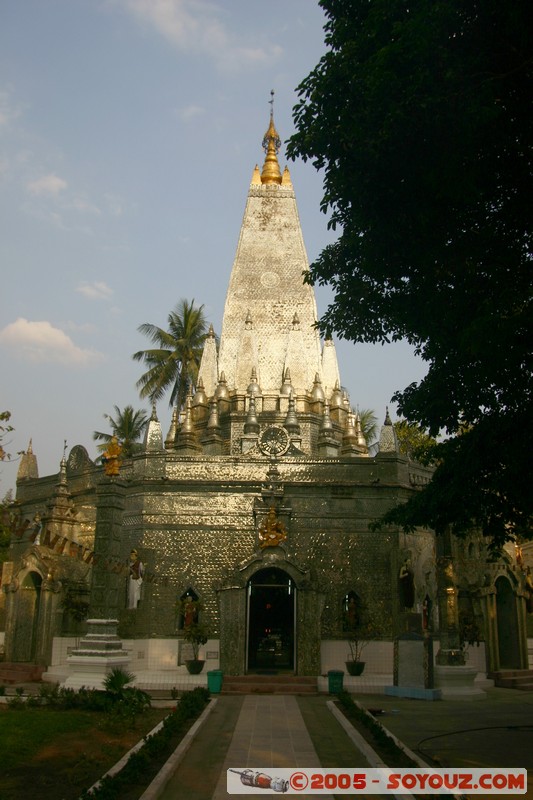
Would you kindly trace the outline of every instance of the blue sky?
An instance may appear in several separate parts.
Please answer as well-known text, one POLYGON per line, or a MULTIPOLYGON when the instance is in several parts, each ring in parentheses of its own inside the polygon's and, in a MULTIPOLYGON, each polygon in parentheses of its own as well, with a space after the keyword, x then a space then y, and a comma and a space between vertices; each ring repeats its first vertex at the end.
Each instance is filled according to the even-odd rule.
MULTIPOLYGON (((107 430, 103 414, 128 404, 143 407, 134 385, 144 368, 130 357, 149 343, 136 330, 143 321, 165 326, 167 314, 181 297, 201 302, 219 334, 224 302, 252 170, 264 158, 260 143, 268 124, 270 89, 275 89, 275 122, 283 140, 291 134, 295 88, 324 54, 323 13, 313 0, 272 0, 267 4, 249 0, 22 0, 0 5, 0 256, 2 267, 0 317, 0 410, 10 409, 15 430, 5 447, 14 455, 32 440, 41 475, 57 472, 65 438, 69 447, 82 443, 94 458, 93 430, 107 430)), ((341 375, 354 406, 375 409, 381 419, 394 391, 421 377, 425 370, 406 345, 372 346, 337 343, 341 375)), ((333 238, 319 209, 323 180, 310 164, 289 164, 310 261, 333 238)), ((0 467, 0 494, 14 485, 18 461, 0 467)), ((171 417, 166 402, 157 408, 165 434, 171 417)), ((325 309, 329 293, 317 291, 319 312, 325 309)))

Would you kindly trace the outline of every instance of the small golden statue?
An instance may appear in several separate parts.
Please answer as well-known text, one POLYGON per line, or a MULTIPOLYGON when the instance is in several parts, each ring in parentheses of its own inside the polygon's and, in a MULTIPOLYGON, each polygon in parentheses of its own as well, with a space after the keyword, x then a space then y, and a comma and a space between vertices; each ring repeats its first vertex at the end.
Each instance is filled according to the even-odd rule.
POLYGON ((275 507, 271 506, 262 524, 259 528, 259 540, 261 548, 272 546, 277 546, 286 540, 287 536, 286 529, 283 523, 277 517, 275 507))
POLYGON ((120 456, 122 448, 118 441, 117 437, 113 436, 106 451, 102 454, 102 460, 104 467, 104 471, 107 476, 115 476, 119 474, 120 467, 121 465, 120 456))

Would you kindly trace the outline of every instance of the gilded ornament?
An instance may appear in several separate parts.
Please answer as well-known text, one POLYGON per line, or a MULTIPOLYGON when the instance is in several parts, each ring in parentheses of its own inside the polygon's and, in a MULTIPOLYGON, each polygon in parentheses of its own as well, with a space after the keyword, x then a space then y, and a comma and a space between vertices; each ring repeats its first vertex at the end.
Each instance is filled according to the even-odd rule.
POLYGON ((113 436, 107 449, 102 456, 102 460, 104 467, 104 471, 107 476, 115 476, 119 474, 121 464, 120 455, 122 451, 122 447, 119 443, 117 437, 113 436))
POLYGON ((275 507, 271 506, 268 513, 259 529, 259 539, 261 548, 277 546, 287 539, 287 535, 285 526, 277 517, 275 507))

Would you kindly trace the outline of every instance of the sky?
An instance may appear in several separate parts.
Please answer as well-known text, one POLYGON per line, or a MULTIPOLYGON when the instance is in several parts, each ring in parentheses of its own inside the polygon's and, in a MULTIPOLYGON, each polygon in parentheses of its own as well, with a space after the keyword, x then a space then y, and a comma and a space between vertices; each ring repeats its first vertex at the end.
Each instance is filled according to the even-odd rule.
MULTIPOLYGON (((4 0, 0 5, 0 411, 9 409, 14 430, 3 442, 12 459, 0 465, 0 495, 15 485, 19 453, 32 443, 41 476, 58 472, 64 446, 84 445, 92 458, 96 457, 93 430, 110 431, 103 414, 128 405, 149 409, 134 386, 145 368, 130 356, 150 344, 136 329, 146 321, 165 328, 168 314, 182 297, 204 305, 207 318, 220 334, 225 297, 253 168, 265 158, 260 145, 269 120, 271 89, 275 90, 274 121, 283 141, 293 133, 292 109, 297 100, 297 87, 325 52, 322 11, 314 0, 211 0, 4 0)), ((341 377, 354 407, 374 409, 381 422, 394 392, 423 377, 426 368, 406 344, 375 346, 336 341, 341 377)), ((334 237, 320 208, 323 176, 309 163, 289 163, 309 261, 313 260, 334 237)), ((164 400, 156 409, 166 435, 172 413, 164 400)), ((330 299, 328 289, 316 289, 319 315, 330 299)), ((283 147, 279 155, 281 168, 286 164, 283 147)))

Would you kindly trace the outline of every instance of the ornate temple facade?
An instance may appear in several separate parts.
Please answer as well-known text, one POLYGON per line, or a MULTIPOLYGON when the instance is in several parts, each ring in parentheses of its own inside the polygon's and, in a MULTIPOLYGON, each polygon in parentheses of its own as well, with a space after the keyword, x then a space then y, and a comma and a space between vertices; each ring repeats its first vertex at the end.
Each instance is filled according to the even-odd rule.
POLYGON ((220 668, 229 676, 267 669, 317 676, 342 667, 348 655, 347 634, 353 616, 372 631, 365 676, 393 676, 393 638, 410 629, 433 635, 448 654, 462 645, 460 625, 469 624, 481 672, 527 665, 525 577, 513 554, 489 564, 480 538, 438 548, 433 531, 373 530, 372 523, 431 479, 431 471, 399 454, 393 426, 387 413, 376 452, 369 453, 358 416, 342 384, 333 341, 320 341, 314 290, 301 279, 308 265, 290 173, 278 166, 279 139, 272 116, 263 143, 266 155, 262 169, 253 172, 227 295, 219 344, 212 328, 206 341, 197 384, 180 414, 176 408, 166 436, 153 409, 141 453, 119 464, 96 465, 80 445, 64 455, 58 475, 39 478, 36 459, 30 448, 22 460, 16 489, 22 518, 3 574, 6 660, 44 664, 50 680, 67 676, 68 663, 86 629, 85 619, 118 620, 117 632, 128 653, 129 666, 142 685, 177 684, 186 673, 183 604, 188 598, 200 602, 200 620, 210 635, 202 650, 208 668, 220 668))

